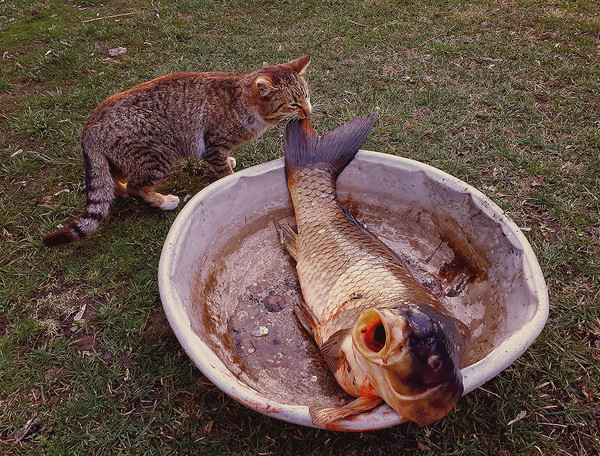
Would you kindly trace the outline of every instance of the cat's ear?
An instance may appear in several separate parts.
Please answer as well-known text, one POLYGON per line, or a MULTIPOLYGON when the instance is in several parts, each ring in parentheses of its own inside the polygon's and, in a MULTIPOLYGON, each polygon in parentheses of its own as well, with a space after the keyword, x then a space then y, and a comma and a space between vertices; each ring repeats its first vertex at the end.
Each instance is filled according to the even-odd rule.
POLYGON ((306 55, 304 56, 286 63, 292 68, 292 69, 300 75, 304 74, 310 62, 310 55, 306 55))
POLYGON ((260 76, 255 81, 255 85, 261 97, 265 97, 273 91, 277 89, 273 84, 272 80, 266 76, 260 76))

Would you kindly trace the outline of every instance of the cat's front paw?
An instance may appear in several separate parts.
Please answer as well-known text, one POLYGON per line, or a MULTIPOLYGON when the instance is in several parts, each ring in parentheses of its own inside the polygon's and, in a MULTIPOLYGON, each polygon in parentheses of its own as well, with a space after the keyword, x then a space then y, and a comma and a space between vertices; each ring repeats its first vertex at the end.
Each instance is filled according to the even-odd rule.
POLYGON ((178 196, 172 195, 165 195, 162 204, 160 205, 160 209, 165 210, 172 210, 176 208, 179 204, 180 200, 178 196))
POLYGON ((232 170, 235 169, 236 165, 236 159, 230 156, 226 158, 232 170))

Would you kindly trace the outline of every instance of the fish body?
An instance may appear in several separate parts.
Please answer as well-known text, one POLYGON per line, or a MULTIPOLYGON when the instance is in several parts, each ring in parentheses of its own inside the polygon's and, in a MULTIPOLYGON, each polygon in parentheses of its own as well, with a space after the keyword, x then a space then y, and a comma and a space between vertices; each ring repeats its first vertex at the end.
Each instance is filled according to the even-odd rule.
POLYGON ((320 138, 307 120, 288 122, 285 133, 286 178, 294 209, 297 225, 297 234, 288 226, 278 225, 284 246, 294 258, 304 301, 295 306, 296 315, 303 327, 312 334, 329 367, 344 390, 357 399, 343 407, 311 408, 313 423, 323 425, 351 415, 368 411, 385 401, 402 416, 421 425, 427 425, 446 415, 464 392, 459 368, 468 331, 461 322, 449 314, 437 298, 417 281, 398 256, 340 205, 336 198, 336 179, 360 148, 374 123, 376 115, 355 119, 320 138))

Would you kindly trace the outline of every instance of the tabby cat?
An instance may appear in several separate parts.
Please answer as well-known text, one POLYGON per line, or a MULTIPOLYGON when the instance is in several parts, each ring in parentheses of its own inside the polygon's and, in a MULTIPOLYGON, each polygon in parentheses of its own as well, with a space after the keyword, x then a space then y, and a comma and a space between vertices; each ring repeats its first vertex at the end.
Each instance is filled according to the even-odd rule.
POLYGON ((262 68, 248 74, 216 72, 196 73, 175 73, 160 77, 108 98, 98 106, 84 128, 80 141, 84 161, 87 203, 85 211, 78 219, 43 239, 45 245, 52 246, 75 241, 96 230, 108 213, 110 204, 115 196, 135 196, 160 209, 173 210, 179 205, 179 197, 172 195, 163 195, 154 191, 155 185, 166 176, 173 164, 182 158, 192 156, 204 159, 220 178, 234 172, 235 160, 230 154, 233 148, 241 144, 258 138, 262 133, 280 122, 293 117, 306 118, 311 112, 308 84, 303 76, 310 61, 309 55, 273 67, 265 64, 262 68))

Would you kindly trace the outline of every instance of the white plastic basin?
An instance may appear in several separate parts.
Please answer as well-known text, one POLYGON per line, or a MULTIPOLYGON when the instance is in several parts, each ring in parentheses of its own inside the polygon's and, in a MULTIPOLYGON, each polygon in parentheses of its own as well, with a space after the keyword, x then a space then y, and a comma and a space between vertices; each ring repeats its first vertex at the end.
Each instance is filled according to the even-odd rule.
MULTIPOLYGON (((212 183, 190 200, 177 216, 164 244, 158 270, 159 287, 164 309, 173 330, 189 356, 206 377, 232 398, 261 413, 300 425, 313 426, 308 411, 308 405, 343 404, 350 400, 329 374, 312 339, 300 330, 291 308, 299 292, 293 261, 280 245, 273 223, 276 219, 294 221, 283 169, 283 158, 244 170, 212 183)), ((441 298, 457 317, 469 326, 473 335, 462 370, 465 395, 504 370, 530 346, 541 331, 548 317, 548 296, 544 279, 534 253, 523 234, 501 209, 479 191, 444 172, 415 161, 362 150, 338 179, 338 198, 371 230, 405 259, 419 280, 441 298)), ((385 404, 372 412, 336 422, 328 429, 357 431, 378 429, 400 424, 405 420, 385 404)))

